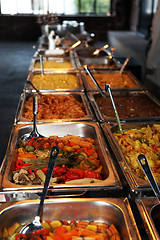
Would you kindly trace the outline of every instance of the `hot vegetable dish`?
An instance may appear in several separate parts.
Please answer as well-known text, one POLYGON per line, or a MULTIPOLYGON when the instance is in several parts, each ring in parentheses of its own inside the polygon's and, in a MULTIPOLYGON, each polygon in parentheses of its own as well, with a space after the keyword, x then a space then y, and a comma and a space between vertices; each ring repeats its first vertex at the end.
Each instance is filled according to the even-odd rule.
POLYGON ((155 178, 158 184, 159 182, 160 184, 160 125, 156 124, 152 126, 143 127, 139 129, 136 128, 125 131, 124 130, 124 134, 117 133, 113 133, 121 149, 124 154, 127 161, 131 168, 138 177, 145 179, 147 179, 138 161, 138 155, 141 154, 145 154, 148 160, 150 167, 155 178))
POLYGON ((17 222, 8 229, 4 228, 4 235, 3 240, 9 239, 10 240, 119 240, 121 239, 120 234, 116 228, 114 224, 107 224, 103 222, 89 221, 80 220, 78 221, 71 220, 70 222, 68 221, 62 221, 56 220, 52 221, 48 220, 45 220, 45 221, 41 223, 43 228, 39 230, 32 232, 28 234, 22 234, 18 232, 22 229, 22 227, 25 225, 21 225, 17 222))
POLYGON ((11 180, 15 183, 23 185, 41 184, 44 183, 47 170, 51 147, 55 146, 59 146, 60 150, 53 173, 50 184, 66 183, 70 184, 78 181, 81 181, 78 183, 83 183, 84 179, 89 179, 89 182, 101 181, 102 179, 101 173, 102 169, 102 166, 97 154, 94 139, 83 137, 67 135, 63 137, 54 136, 43 138, 39 138, 33 137, 26 142, 21 140, 18 145, 17 152, 17 156, 16 160, 12 162, 11 170, 10 172, 11 180))

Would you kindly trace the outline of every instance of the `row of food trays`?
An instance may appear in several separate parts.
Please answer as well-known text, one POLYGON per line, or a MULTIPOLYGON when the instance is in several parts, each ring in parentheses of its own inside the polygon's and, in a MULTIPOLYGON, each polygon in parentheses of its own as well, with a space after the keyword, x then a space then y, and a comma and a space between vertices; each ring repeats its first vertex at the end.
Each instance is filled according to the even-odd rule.
POLYGON ((159 239, 156 224, 157 219, 152 213, 152 207, 158 202, 153 194, 149 184, 137 163, 137 157, 141 150, 155 164, 158 184, 160 182, 159 171, 159 161, 157 155, 160 147, 156 145, 160 138, 160 104, 134 76, 128 70, 119 75, 120 63, 113 58, 111 63, 108 56, 87 57, 86 53, 89 49, 83 50, 81 48, 76 51, 71 51, 68 56, 43 56, 44 75, 41 74, 39 55, 39 51, 36 52, 31 61, 29 68, 29 73, 25 83, 23 93, 21 94, 5 157, 0 168, 1 193, 8 197, 10 201, 0 205, 0 222, 4 223, 0 227, 0 238, 9 239, 8 232, 12 231, 15 221, 22 224, 34 218, 39 200, 32 200, 42 192, 50 146, 56 145, 61 149, 48 192, 53 198, 53 194, 63 195, 61 199, 47 199, 43 210, 43 219, 55 220, 55 219, 68 221, 75 220, 106 222, 115 225, 119 233, 117 239, 142 239, 127 197, 125 197, 122 180, 116 168, 114 154, 132 192, 136 196, 134 200, 141 215, 149 239, 159 239), (33 139, 25 142, 20 139, 23 135, 32 131, 33 123, 33 96, 38 97, 37 130, 45 139, 33 139), (117 109, 125 135, 121 136, 119 132, 109 96, 105 89, 105 83, 110 84, 117 109), (102 97, 83 67, 87 63, 106 97, 102 97), (104 198, 72 198, 76 194, 82 197, 87 193, 99 196, 100 191, 104 198), (119 197, 115 197, 114 192, 120 193, 119 197), (127 149, 124 147, 122 142, 127 143, 127 149), (109 142, 111 150, 107 147, 109 142), (127 152, 127 158, 123 153, 127 152), (109 194, 111 198, 105 198, 109 194), (70 196, 71 198, 64 198, 70 196))

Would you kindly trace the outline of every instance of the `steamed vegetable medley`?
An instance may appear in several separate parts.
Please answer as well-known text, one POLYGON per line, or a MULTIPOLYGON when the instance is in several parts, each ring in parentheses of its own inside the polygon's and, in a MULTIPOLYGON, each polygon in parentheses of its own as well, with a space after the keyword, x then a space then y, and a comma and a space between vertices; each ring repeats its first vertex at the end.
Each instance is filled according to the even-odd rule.
POLYGON ((60 150, 53 173, 50 184, 61 183, 81 183, 101 181, 102 179, 101 175, 102 167, 95 148, 95 144, 93 139, 85 137, 86 138, 75 136, 68 135, 63 137, 54 136, 43 138, 38 138, 34 137, 25 142, 26 141, 20 141, 18 145, 17 152, 17 156, 16 160, 12 163, 10 175, 11 175, 11 180, 17 184, 25 185, 40 184, 44 183, 48 165, 50 155, 50 151, 53 146, 58 146, 60 150))
POLYGON ((113 224, 110 225, 103 222, 85 221, 75 221, 73 220, 69 222, 67 221, 59 221, 57 220, 53 221, 47 220, 43 222, 42 223, 42 229, 36 231, 29 234, 23 234, 19 233, 19 232, 23 226, 16 222, 15 224, 11 226, 8 230, 4 227, 3 232, 3 240, 7 239, 12 240, 120 240, 121 238, 119 233, 116 228, 113 224))
POLYGON ((119 133, 114 133, 114 135, 124 154, 129 164, 138 177, 145 179, 147 179, 138 161, 138 155, 141 154, 145 154, 145 157, 146 156, 153 174, 158 184, 159 182, 160 184, 160 125, 156 124, 152 124, 154 125, 152 126, 147 125, 147 127, 143 127, 139 129, 131 129, 126 131, 125 130, 123 135, 119 133))

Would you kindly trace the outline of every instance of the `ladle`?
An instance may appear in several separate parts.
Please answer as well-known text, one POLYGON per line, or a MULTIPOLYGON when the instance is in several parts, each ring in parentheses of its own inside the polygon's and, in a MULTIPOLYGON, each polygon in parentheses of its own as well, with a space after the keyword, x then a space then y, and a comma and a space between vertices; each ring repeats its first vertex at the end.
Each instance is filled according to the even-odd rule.
POLYGON ((99 91, 103 97, 106 97, 99 85, 94 77, 89 69, 87 65, 85 65, 84 68, 87 72, 93 81, 94 83, 97 87, 99 91))
POLYGON ((124 71, 125 67, 127 64, 130 58, 131 57, 127 57, 121 68, 119 72, 119 75, 122 75, 123 71, 124 71))
POLYGON ((157 182, 156 182, 149 165, 146 156, 142 154, 141 153, 138 157, 138 160, 148 180, 151 186, 154 193, 158 200, 158 203, 153 206, 150 211, 150 215, 153 221, 157 231, 160 237, 160 230, 159 226, 160 218, 160 191, 157 182))
POLYGON ((57 146, 53 146, 51 150, 50 157, 48 165, 47 174, 46 172, 46 177, 44 185, 43 190, 40 201, 38 208, 37 213, 34 220, 30 223, 25 226, 21 229, 20 233, 27 234, 31 232, 35 231, 42 228, 42 226, 40 222, 40 217, 42 210, 45 198, 46 198, 46 196, 48 188, 52 174, 56 161, 57 158, 59 153, 59 148, 57 146))
POLYGON ((38 133, 37 126, 37 121, 38 105, 38 95, 36 94, 34 95, 33 96, 33 129, 31 133, 24 134, 21 138, 21 140, 26 141, 33 137, 38 137, 36 138, 44 137, 38 133))
POLYGON ((120 133, 123 134, 122 125, 121 127, 119 116, 115 105, 111 91, 110 84, 105 84, 105 90, 107 91, 108 89, 109 94, 113 107, 116 118, 120 133))

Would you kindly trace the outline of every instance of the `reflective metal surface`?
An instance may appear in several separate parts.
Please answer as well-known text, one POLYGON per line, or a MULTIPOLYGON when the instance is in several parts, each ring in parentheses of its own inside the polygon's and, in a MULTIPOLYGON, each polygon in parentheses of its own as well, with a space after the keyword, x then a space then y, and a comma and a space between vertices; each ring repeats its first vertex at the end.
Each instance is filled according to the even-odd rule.
POLYGON ((96 58, 92 57, 88 58, 75 58, 75 62, 77 66, 78 69, 82 70, 84 69, 84 65, 89 65, 87 66, 91 69, 108 69, 108 70, 112 69, 116 70, 121 68, 121 63, 115 59, 109 60, 111 59, 107 56, 108 57, 102 57, 96 58))
MULTIPOLYGON (((153 215, 152 208, 156 206, 157 206, 158 200, 154 197, 145 197, 141 198, 137 198, 136 201, 135 201, 141 216, 143 220, 144 225, 148 234, 149 239, 151 240, 153 239, 158 240, 160 239, 159 230, 159 221, 157 217, 158 223, 158 228, 156 224, 155 225, 156 221, 156 217, 155 212, 153 215)), ((160 216, 160 208, 156 208, 156 211, 159 216, 160 216)), ((159 204, 158 206, 160 206, 159 204)))

